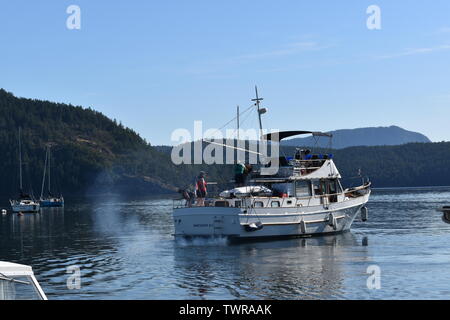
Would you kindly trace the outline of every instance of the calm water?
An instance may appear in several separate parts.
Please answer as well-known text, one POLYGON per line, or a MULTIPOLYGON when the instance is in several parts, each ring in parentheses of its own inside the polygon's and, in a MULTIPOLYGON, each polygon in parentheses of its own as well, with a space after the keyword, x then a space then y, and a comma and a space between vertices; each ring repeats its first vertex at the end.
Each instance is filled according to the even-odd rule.
MULTIPOLYGON (((196 241, 192 243, 174 241, 171 214, 173 201, 164 199, 137 200, 99 199, 95 205, 92 201, 68 200, 65 210, 49 209, 37 215, 18 216, 11 214, 0 216, 0 260, 32 265, 36 275, 49 299, 374 299, 450 299, 450 225, 444 224, 436 208, 450 202, 450 188, 407 190, 375 190, 369 204, 369 221, 365 223, 356 221, 350 233, 337 236, 230 245, 223 241, 196 241), (381 290, 367 289, 367 267, 377 264, 381 271, 381 290), (66 283, 69 275, 66 271, 69 266, 78 266, 81 271, 81 289, 68 290, 66 283)), ((7 208, 7 202, 3 201, 1 207, 7 208)))

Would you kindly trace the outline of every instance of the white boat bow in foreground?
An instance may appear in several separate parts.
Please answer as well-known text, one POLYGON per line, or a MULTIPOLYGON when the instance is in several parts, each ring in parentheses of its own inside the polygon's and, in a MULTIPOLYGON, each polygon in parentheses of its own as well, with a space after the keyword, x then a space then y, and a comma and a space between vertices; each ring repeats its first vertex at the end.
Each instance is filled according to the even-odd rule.
POLYGON ((26 265, 0 261, 0 300, 47 300, 46 296, 35 277, 31 267, 26 265))

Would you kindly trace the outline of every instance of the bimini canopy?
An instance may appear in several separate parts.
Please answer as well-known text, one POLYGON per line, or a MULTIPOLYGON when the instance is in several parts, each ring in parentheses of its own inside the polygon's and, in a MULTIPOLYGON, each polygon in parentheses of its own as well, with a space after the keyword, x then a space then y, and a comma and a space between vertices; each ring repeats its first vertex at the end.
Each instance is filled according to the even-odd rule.
POLYGON ((332 137, 332 134, 328 133, 319 132, 305 131, 282 131, 280 132, 276 132, 267 134, 263 136, 263 139, 269 141, 275 141, 277 142, 287 138, 290 137, 298 135, 311 134, 314 136, 319 136, 332 137))

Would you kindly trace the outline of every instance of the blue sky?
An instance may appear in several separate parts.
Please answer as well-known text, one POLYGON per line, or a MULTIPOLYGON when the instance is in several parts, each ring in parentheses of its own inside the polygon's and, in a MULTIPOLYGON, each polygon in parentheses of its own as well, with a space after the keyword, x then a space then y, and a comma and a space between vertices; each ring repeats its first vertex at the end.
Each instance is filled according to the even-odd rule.
POLYGON ((0 7, 0 86, 18 96, 43 99, 94 108, 134 129, 153 144, 169 144, 172 131, 178 128, 193 130, 194 120, 202 120, 205 128, 220 127, 235 115, 235 106, 248 107, 256 84, 270 112, 264 116, 264 127, 276 129, 330 130, 371 126, 396 125, 426 134, 433 141, 450 140, 448 122, 450 115, 450 2, 446 0, 422 1, 367 1, 363 0, 329 1, 154 1, 47 0, 33 1, 3 1, 0 7), (74 4, 81 8, 81 30, 66 29, 67 7, 74 4), (374 4, 381 8, 381 30, 368 30, 366 8, 374 4))

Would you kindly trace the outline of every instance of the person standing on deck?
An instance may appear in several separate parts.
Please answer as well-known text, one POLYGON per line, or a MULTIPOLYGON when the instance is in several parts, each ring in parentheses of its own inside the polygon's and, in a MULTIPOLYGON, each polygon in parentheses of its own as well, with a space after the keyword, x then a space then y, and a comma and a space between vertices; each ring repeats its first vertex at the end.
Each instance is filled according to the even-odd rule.
POLYGON ((205 179, 206 173, 203 171, 201 171, 196 181, 195 187, 197 199, 197 205, 200 206, 204 206, 204 199, 206 198, 207 192, 207 184, 205 179))
POLYGON ((242 162, 238 162, 235 166, 235 181, 236 187, 240 187, 244 186, 245 172, 246 168, 244 164, 242 162))

